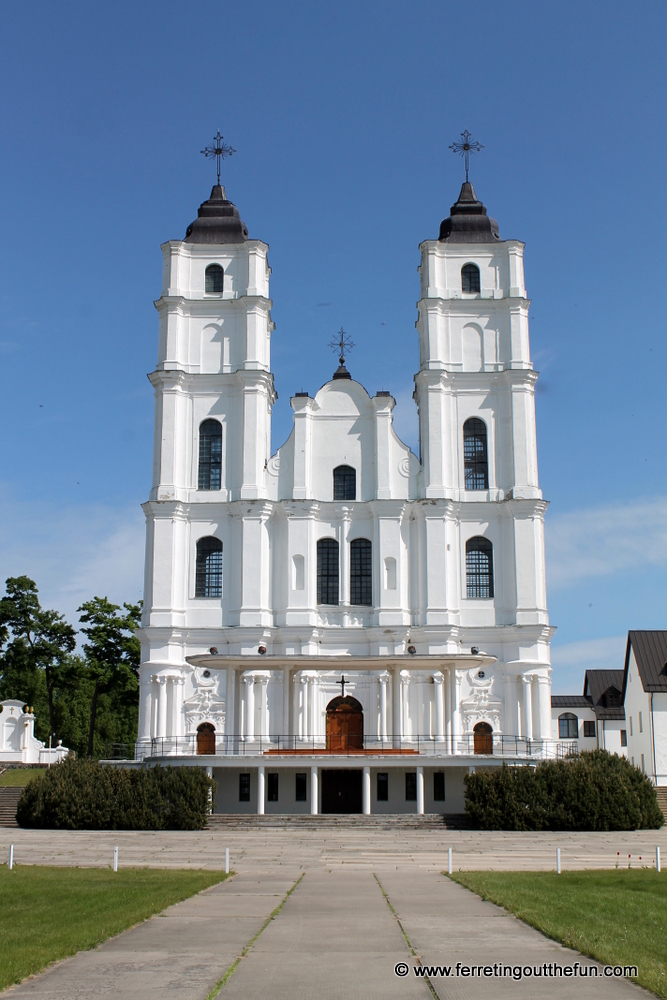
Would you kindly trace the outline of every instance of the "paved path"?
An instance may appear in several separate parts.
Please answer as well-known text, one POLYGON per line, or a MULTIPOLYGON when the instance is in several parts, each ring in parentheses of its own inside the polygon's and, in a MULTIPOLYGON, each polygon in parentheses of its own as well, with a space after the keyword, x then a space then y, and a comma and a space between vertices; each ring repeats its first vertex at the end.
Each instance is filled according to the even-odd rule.
POLYGON ((239 964, 220 994, 220 1000, 298 1000, 318 996, 318 1000, 439 998, 443 1000, 493 1000, 606 998, 620 1000, 650 996, 628 982, 606 979, 508 979, 432 978, 432 988, 411 971, 415 963, 403 931, 423 965, 490 965, 590 962, 550 941, 495 906, 480 899, 439 874, 446 863, 446 846, 454 845, 456 867, 552 868, 556 844, 562 846, 564 867, 613 866, 616 849, 649 858, 652 843, 666 844, 664 834, 542 835, 373 831, 371 842, 362 831, 287 833, 276 832, 130 833, 101 834, 3 830, 0 849, 13 839, 17 863, 108 864, 114 843, 119 843, 121 863, 160 866, 222 867, 225 845, 230 845, 237 875, 230 881, 207 890, 89 952, 79 953, 9 991, 7 996, 49 1000, 203 1000, 298 879, 305 876, 239 964), (399 961, 408 964, 409 976, 399 979, 393 970, 399 961))

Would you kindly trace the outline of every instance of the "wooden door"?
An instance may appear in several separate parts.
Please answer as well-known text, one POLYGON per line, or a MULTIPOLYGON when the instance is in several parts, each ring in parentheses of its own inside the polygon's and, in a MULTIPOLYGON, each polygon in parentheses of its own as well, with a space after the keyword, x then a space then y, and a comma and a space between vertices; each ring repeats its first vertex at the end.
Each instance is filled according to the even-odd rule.
POLYGON ((216 753, 215 740, 215 727, 210 723, 202 723, 197 730, 197 754, 206 755, 212 755, 216 753))
POLYGON ((327 707, 326 716, 326 748, 332 752, 346 753, 351 750, 363 750, 363 710, 361 705, 356 699, 349 697, 343 698, 339 697, 332 700, 327 707))
POLYGON ((473 728, 474 742, 474 754, 493 754, 493 732, 492 728, 488 723, 480 722, 473 728))

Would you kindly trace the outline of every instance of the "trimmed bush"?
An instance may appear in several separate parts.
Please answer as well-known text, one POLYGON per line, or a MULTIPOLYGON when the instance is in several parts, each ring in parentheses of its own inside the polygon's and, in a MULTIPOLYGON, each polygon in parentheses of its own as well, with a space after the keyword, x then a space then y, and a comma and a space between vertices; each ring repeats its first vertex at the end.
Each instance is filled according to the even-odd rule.
POLYGON ((30 782, 23 791, 17 807, 17 820, 21 826, 35 828, 105 830, 199 830, 205 826, 209 805, 209 790, 216 786, 200 767, 116 768, 85 760, 68 759, 46 771, 41 777, 30 782))
POLYGON ((483 829, 510 830, 601 831, 643 829, 658 829, 665 821, 658 804, 656 792, 648 777, 624 758, 603 750, 594 750, 568 760, 542 762, 535 767, 523 766, 509 768, 505 763, 499 769, 480 771, 465 776, 465 810, 475 825, 483 829))

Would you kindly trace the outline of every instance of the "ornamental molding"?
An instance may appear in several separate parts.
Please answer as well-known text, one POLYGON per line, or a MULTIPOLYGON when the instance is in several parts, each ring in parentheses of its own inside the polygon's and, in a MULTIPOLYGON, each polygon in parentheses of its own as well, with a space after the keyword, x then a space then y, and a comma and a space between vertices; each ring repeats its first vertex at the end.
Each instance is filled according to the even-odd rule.
POLYGON ((486 722, 490 724, 494 732, 500 732, 502 728, 501 721, 503 710, 503 701, 492 694, 493 672, 488 669, 483 671, 484 677, 479 677, 479 668, 467 669, 467 680, 471 688, 470 694, 460 702, 460 707, 464 733, 470 733, 479 722, 486 722))

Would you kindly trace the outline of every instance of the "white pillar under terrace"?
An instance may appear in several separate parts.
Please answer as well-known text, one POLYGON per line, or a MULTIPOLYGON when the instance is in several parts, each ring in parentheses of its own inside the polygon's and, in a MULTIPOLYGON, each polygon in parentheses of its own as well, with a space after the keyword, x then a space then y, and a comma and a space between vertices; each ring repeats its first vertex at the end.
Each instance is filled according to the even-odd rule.
POLYGON ((460 739, 461 735, 460 694, 461 676, 453 667, 452 672, 451 697, 452 707, 452 728, 455 753, 461 751, 457 744, 460 739))
POLYGON ((228 665, 226 673, 225 708, 225 728, 226 740, 228 749, 232 750, 234 736, 236 735, 235 722, 235 671, 233 666, 228 665))
POLYGON ((257 815, 263 815, 265 811, 265 767, 261 765, 258 766, 257 781, 257 815))
POLYGON ((309 734, 313 740, 320 735, 319 731, 318 706, 318 694, 319 678, 317 674, 310 676, 309 693, 309 713, 310 717, 309 734))
POLYGON ((451 681, 452 669, 450 666, 444 674, 444 685, 445 717, 446 737, 449 750, 451 750, 452 728, 451 699, 451 681))
POLYGON ((370 766, 363 766, 362 783, 362 813, 365 815, 371 815, 371 781, 370 766))
POLYGON ((142 672, 140 688, 140 709, 139 732, 139 739, 145 739, 151 736, 152 697, 153 677, 142 672))
POLYGON ((519 735, 516 707, 517 703, 516 694, 516 678, 514 674, 506 673, 503 678, 504 694, 504 736, 514 736, 519 735))
POLYGON ((311 815, 318 815, 319 809, 319 799, 318 778, 319 770, 317 766, 311 766, 311 773, 310 791, 311 795, 311 815))
POLYGON ((401 692, 402 724, 402 737, 407 738, 409 734, 409 721, 410 717, 409 708, 409 688, 410 676, 409 672, 405 670, 401 672, 401 692))
POLYGON ((435 735, 437 740, 443 740, 445 735, 444 714, 444 677, 442 673, 438 671, 433 674, 435 701, 435 707, 436 729, 435 735))
POLYGON ((424 768, 419 765, 416 769, 417 801, 417 812, 419 815, 423 815, 425 811, 424 788, 424 768))
POLYGON ((308 677, 302 674, 299 679, 299 684, 301 692, 301 696, 299 710, 299 735, 302 740, 307 740, 308 736, 308 677))

